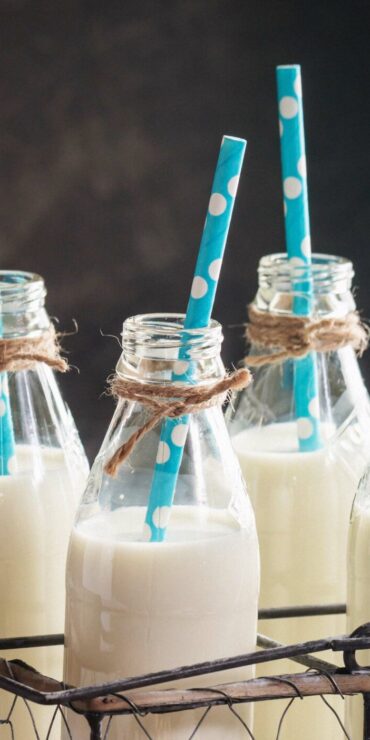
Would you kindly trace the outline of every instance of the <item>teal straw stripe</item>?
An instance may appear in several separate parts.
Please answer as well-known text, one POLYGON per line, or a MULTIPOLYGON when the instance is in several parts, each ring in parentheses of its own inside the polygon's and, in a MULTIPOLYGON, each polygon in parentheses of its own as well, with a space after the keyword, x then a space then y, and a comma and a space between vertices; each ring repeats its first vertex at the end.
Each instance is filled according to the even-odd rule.
MULTIPOLYGON (((293 286, 295 294, 293 309, 296 315, 308 316, 311 312, 313 291, 311 267, 311 248, 304 129, 301 77, 300 65, 277 66, 277 81, 281 150, 287 254, 297 276, 293 286)), ((301 451, 311 451, 321 447, 319 412, 317 361, 315 353, 311 353, 304 358, 294 362, 294 394, 299 446, 301 451)))
POLYGON ((8 380, 7 373, 0 373, 0 385, 1 389, 0 396, 0 476, 5 476, 10 475, 15 472, 15 445, 9 398, 8 380))
MULTIPOLYGON (((206 221, 202 237, 183 329, 190 329, 207 327, 211 317, 220 271, 246 146, 246 140, 225 136, 222 142, 213 182, 206 221)), ((167 419, 162 426, 156 464, 154 471, 145 522, 145 535, 148 540, 157 542, 164 541, 170 515, 189 425, 188 416, 173 420, 167 419)), ((173 377, 176 381, 184 383, 193 383, 191 360, 183 349, 179 354, 178 371, 173 377)))
MULTIPOLYGON (((15 447, 13 427, 10 405, 8 382, 8 377, 5 371, 0 374, 0 476, 6 476, 15 472, 15 447)), ((3 325, 1 315, 0 318, 0 337, 3 336, 3 325)))

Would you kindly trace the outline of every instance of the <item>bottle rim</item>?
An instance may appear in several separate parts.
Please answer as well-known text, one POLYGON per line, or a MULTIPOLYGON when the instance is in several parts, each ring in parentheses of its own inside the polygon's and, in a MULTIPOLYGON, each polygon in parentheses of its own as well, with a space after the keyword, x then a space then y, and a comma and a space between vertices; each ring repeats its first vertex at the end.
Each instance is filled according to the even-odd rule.
POLYGON ((344 257, 322 253, 312 253, 310 265, 302 259, 296 258, 289 259, 285 252, 268 254, 261 258, 258 268, 259 284, 261 285, 267 282, 273 283, 282 290, 289 291, 295 283, 308 278, 312 281, 313 289, 321 292, 332 291, 334 285, 341 292, 350 289, 354 274, 353 263, 344 257))
POLYGON ((132 340, 137 344, 149 345, 153 344, 159 348, 168 348, 181 346, 185 344, 200 344, 204 342, 209 346, 213 344, 219 346, 223 339, 222 326, 218 321, 212 318, 207 327, 185 328, 185 313, 158 313, 139 314, 127 318, 123 323, 122 336, 123 345, 132 340))
POLYGON ((207 327, 189 329, 184 327, 185 319, 185 314, 173 313, 148 313, 129 317, 124 321, 122 333, 122 353, 116 368, 117 374, 128 377, 137 377, 138 372, 145 374, 146 380, 156 382, 177 382, 174 376, 181 375, 188 370, 189 361, 194 362, 198 370, 197 382, 209 382, 210 377, 216 372, 215 362, 219 373, 221 368, 220 351, 223 337, 221 325, 216 320, 212 319, 207 327), (159 377, 155 378, 155 373, 159 373, 159 377))
POLYGON ((12 312, 15 308, 15 304, 19 303, 23 307, 36 301, 43 305, 46 294, 44 279, 39 274, 18 270, 0 270, 0 296, 1 312, 7 311, 12 312))

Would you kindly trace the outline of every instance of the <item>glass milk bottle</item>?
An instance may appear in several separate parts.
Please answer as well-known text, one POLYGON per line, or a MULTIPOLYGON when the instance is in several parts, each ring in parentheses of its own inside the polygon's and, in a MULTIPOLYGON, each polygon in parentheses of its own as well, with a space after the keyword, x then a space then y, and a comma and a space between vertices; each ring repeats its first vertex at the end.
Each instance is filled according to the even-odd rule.
MULTIPOLYGON (((58 633, 63 632, 64 602, 64 577, 69 533, 75 511, 87 477, 87 462, 71 414, 62 400, 52 367, 63 364, 55 344, 55 335, 44 306, 46 292, 43 278, 27 272, 0 271, 1 332, 0 347, 0 541, 0 637, 9 637, 58 633)), ((46 675, 62 679, 63 649, 58 646, 0 653, 9 659, 21 658, 46 675)), ((31 720, 22 700, 18 700, 12 718, 16 738, 30 738, 33 734, 31 720)), ((54 710, 33 705, 32 709, 40 736, 44 737, 54 710)), ((6 716, 13 699, 12 695, 0 691, 0 718, 6 716)), ((50 737, 59 737, 55 732, 50 737)))
MULTIPOLYGON (((347 630, 349 634, 365 623, 370 622, 370 466, 368 466, 362 478, 352 507, 348 545, 348 583, 347 606, 347 630)), ((346 698, 346 728, 352 740, 363 740, 363 729, 364 723, 363 700, 361 696, 346 698)), ((358 651, 356 655, 357 662, 367 666, 370 664, 370 651, 358 651)))
MULTIPOLYGON (((105 472, 105 466, 120 445, 142 426, 152 412, 139 403, 120 399, 103 444, 92 469, 71 535, 67 569, 65 680, 70 685, 83 686, 249 651, 255 647, 259 572, 259 557, 254 516, 219 405, 180 418, 172 435, 173 446, 184 450, 172 505, 153 512, 153 521, 166 532, 163 541, 149 541, 145 521, 154 468, 157 474, 173 453, 164 442, 159 446, 160 423, 139 441, 113 477, 105 472)), ((191 383, 204 388, 225 376, 220 356, 221 327, 215 320, 205 329, 183 329, 183 316, 154 314, 131 317, 123 325, 123 352, 117 367, 118 379, 137 382, 152 393, 158 384, 173 388, 173 396, 189 370, 190 363, 176 358, 185 356, 191 360, 191 383)), ((181 740, 191 734, 202 714, 202 709, 169 715, 151 715, 142 720, 147 731, 162 740, 181 740)), ((210 711, 201 727, 200 736, 205 739, 244 738, 246 731, 228 709, 219 707, 210 711)), ((140 740, 143 732, 132 717, 114 717, 110 726, 109 740, 125 737, 140 740)), ((248 667, 181 682, 181 686, 207 685, 250 677, 252 673, 248 667)), ((78 740, 89 737, 85 721, 69 712, 68 721, 78 740)), ((250 710, 242 706, 238 710, 249 722, 250 710)), ((167 485, 170 472, 161 472, 163 485, 167 485)))
MULTIPOLYGON (((343 346, 335 350, 316 353, 318 399, 313 410, 320 420, 321 449, 299 451, 298 428, 305 436, 305 426, 297 425, 295 417, 293 359, 269 363, 253 368, 254 382, 234 399, 227 412, 229 431, 245 477, 255 513, 261 553, 261 608, 303 605, 322 605, 346 602, 346 545, 350 512, 357 485, 366 463, 370 434, 369 403, 353 347, 343 346)), ((313 255, 312 273, 313 287, 313 320, 333 318, 351 321, 355 307, 351 289, 353 270, 351 262, 342 258, 325 255, 313 255)), ((253 306, 267 317, 289 317, 292 312, 299 269, 281 253, 263 257, 259 266, 259 288, 253 306)), ((319 700, 308 698, 291 706, 283 725, 281 740, 321 738, 337 740, 339 727, 334 716, 319 700)), ((345 616, 327 616, 261 621, 259 631, 283 643, 294 643, 345 632, 345 616)), ((275 737, 284 702, 272 702, 267 711, 256 708, 255 737, 275 737)), ((251 347, 250 355, 270 355, 280 349, 256 345, 251 347)), ((297 664, 272 664, 272 672, 297 671, 297 664)), ((337 700, 336 707, 342 713, 342 700, 337 700)))

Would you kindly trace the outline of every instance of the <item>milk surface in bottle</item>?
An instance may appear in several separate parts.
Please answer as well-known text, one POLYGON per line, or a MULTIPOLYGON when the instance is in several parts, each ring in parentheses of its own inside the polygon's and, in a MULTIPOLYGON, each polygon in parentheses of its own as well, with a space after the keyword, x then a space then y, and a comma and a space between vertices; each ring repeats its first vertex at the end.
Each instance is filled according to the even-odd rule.
MULTIPOLYGON (((336 351, 316 353, 318 373, 318 404, 322 447, 308 452, 300 451, 294 405, 294 362, 290 360, 263 365, 253 370, 254 382, 234 400, 228 411, 227 418, 234 448, 238 456, 255 512, 261 555, 261 608, 346 603, 346 545, 350 512, 357 485, 366 463, 370 428, 369 403, 353 348, 346 346, 336 351)), ((352 264, 345 259, 323 255, 313 255, 313 318, 344 317, 355 308, 351 292, 352 264)), ((284 255, 273 255, 262 258, 259 269, 259 289, 254 305, 261 311, 277 317, 291 315, 294 298, 294 270, 284 255)), ((293 704, 285 718, 279 740, 322 738, 336 740, 341 736, 341 730, 334 716, 319 699, 311 698, 293 704)), ((260 621, 259 631, 286 645, 342 633, 347 629, 344 615, 260 621)), ((255 706, 255 738, 274 738, 286 702, 274 700, 267 707, 255 706)), ((298 664, 287 662, 260 667, 258 675, 299 671, 298 664)), ((277 349, 252 346, 251 354, 273 353, 277 349)), ((331 700, 334 707, 343 716, 343 700, 331 700)), ((327 659, 335 662, 332 653, 327 659)))
MULTIPOLYGON (((23 361, 14 369, 0 373, 0 461, 1 465, 0 486, 0 638, 62 633, 65 601, 64 576, 69 534, 76 508, 87 479, 87 462, 70 413, 62 399, 52 369, 43 362, 23 361), (12 448, 12 457, 9 456, 9 444, 12 448)), ((1 341, 19 340, 20 351, 28 353, 33 350, 24 346, 24 341, 40 338, 50 330, 50 321, 44 309, 45 287, 42 278, 30 273, 2 271, 0 275, 1 341)), ((61 680, 63 667, 63 647, 45 647, 2 652, 0 656, 10 660, 20 658, 42 673, 61 680)), ((22 700, 18 699, 11 716, 15 740, 35 737, 30 716, 22 700)), ((55 709, 32 704, 32 711, 39 736, 45 738, 55 709)), ((12 694, 0 691, 0 719, 6 718, 14 698, 12 694)), ((59 740, 61 723, 57 719, 49 736, 50 740, 59 740)), ((9 737, 9 726, 4 725, 0 737, 9 737)))
MULTIPOLYGON (((150 412, 137 402, 119 400, 111 425, 93 467, 71 535, 67 569, 65 680, 69 685, 82 686, 247 652, 255 648, 259 573, 259 555, 253 512, 229 438, 220 407, 214 406, 178 420, 183 432, 187 424, 187 434, 180 437, 177 425, 174 439, 184 450, 176 485, 173 505, 152 518, 165 526, 164 541, 148 541, 144 525, 159 441, 160 426, 146 434, 119 468, 115 478, 107 474, 104 467, 118 447, 147 419, 150 412), (217 470, 218 486, 213 486, 211 472, 217 470)), ((192 383, 206 385, 219 379, 225 373, 220 359, 221 327, 214 321, 206 329, 182 331, 184 317, 172 315, 145 315, 128 319, 123 326, 123 353, 117 368, 119 378, 140 380, 152 386, 176 382, 176 370, 183 378, 190 367, 192 383), (189 361, 176 362, 181 347, 189 361)), ((194 730, 205 710, 149 715, 141 720, 147 732, 162 740, 182 740, 194 730)), ((209 712, 198 733, 205 740, 222 740, 226 737, 243 738, 247 731, 227 707, 216 707, 209 712)), ((253 669, 246 668, 194 678, 171 685, 176 687, 212 685, 252 677, 253 669)), ((132 740, 141 740, 143 732, 133 717, 114 717, 110 725, 109 740, 128 737, 132 740)), ((81 740, 90 736, 86 721, 69 712, 68 721, 74 738, 81 740)), ((252 723, 251 709, 240 704, 238 711, 245 721, 252 723)), ((163 447, 157 459, 157 468, 168 458, 163 447)))
MULTIPOLYGON (((370 467, 367 467, 355 498, 351 514, 348 544, 348 582, 347 611, 347 632, 350 634, 363 624, 370 622, 370 467)), ((352 740, 363 740, 364 726, 363 696, 356 696, 346 699, 346 728, 352 740)), ((370 661, 370 651, 360 651, 356 652, 356 658, 359 664, 369 667, 370 661)))

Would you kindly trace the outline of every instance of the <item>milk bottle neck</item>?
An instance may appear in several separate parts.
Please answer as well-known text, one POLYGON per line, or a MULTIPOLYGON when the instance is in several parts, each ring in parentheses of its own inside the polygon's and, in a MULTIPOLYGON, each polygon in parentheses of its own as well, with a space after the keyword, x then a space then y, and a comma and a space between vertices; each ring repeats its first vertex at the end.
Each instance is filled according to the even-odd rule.
POLYGON ((31 336, 36 336, 45 331, 50 326, 50 320, 44 307, 46 292, 44 281, 39 275, 27 272, 2 270, 0 274, 0 335, 5 338, 17 338, 31 336))
POLYGON ((354 273, 352 263, 345 258, 322 254, 312 254, 312 265, 297 264, 297 260, 289 260, 286 254, 278 253, 265 256, 260 261, 258 270, 259 280, 259 287, 254 303, 255 307, 260 310, 284 316, 294 313, 294 301, 302 295, 302 285, 308 284, 312 297, 310 301, 311 313, 312 318, 320 318, 344 316, 355 309, 355 303, 351 292, 352 280, 354 273))
POLYGON ((145 314, 128 318, 123 324, 122 339, 122 354, 117 366, 117 373, 126 379, 140 380, 146 383, 161 384, 177 384, 181 383, 204 384, 216 381, 224 376, 224 368, 220 356, 220 350, 222 339, 222 329, 218 322, 212 320, 207 328, 189 329, 184 327, 184 314, 145 314))

